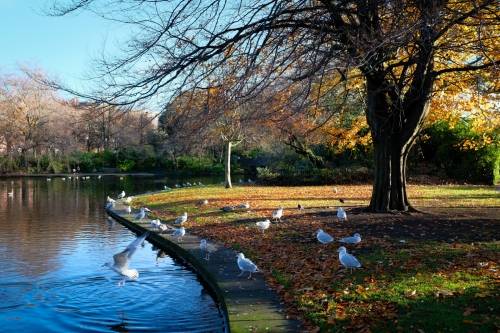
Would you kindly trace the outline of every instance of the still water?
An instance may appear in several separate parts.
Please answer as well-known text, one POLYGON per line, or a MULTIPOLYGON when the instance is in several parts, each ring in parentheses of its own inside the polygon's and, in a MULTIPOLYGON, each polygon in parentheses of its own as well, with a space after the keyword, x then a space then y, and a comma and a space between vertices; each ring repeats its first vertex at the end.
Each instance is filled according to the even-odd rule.
POLYGON ((49 182, 44 178, 16 178, 0 179, 0 332, 220 332, 224 330, 223 319, 215 302, 193 273, 167 256, 158 257, 157 251, 147 242, 133 256, 130 266, 139 270, 139 280, 126 282, 122 288, 117 285, 122 278, 107 267, 101 267, 105 262, 112 261, 112 254, 122 251, 136 236, 119 224, 108 222, 103 207, 106 195, 119 193, 123 189, 130 194, 163 188, 163 184, 172 185, 168 180, 140 177, 120 177, 109 176, 99 179, 82 180, 54 178, 49 182))

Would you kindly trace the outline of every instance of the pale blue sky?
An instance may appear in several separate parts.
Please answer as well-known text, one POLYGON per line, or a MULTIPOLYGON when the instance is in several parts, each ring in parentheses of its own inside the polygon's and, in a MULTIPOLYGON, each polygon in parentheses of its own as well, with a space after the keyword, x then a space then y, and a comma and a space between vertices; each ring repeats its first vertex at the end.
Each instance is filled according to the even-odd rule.
POLYGON ((51 0, 0 0, 0 72, 7 73, 15 72, 19 65, 25 65, 43 68, 49 75, 57 77, 67 84, 76 88, 86 84, 83 79, 92 69, 92 59, 98 57, 104 48, 108 52, 114 52, 117 39, 125 38, 127 29, 115 23, 107 21, 89 13, 82 12, 64 17, 49 17, 42 11, 51 0))

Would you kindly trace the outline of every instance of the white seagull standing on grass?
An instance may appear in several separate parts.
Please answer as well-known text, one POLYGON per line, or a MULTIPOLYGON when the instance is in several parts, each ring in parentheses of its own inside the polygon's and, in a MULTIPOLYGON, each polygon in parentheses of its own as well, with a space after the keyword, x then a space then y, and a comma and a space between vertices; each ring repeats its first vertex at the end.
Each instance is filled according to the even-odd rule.
POLYGON ((248 279, 252 279, 251 278, 252 273, 260 272, 259 271, 256 265, 249 259, 245 258, 244 254, 240 252, 237 256, 237 264, 241 272, 238 276, 242 276, 245 272, 249 272, 249 273, 248 279))
POLYGON ((361 237, 359 233, 355 233, 353 236, 341 238, 339 241, 339 242, 343 243, 352 244, 356 244, 361 242, 361 237))
POLYGON ((279 220, 281 223, 281 218, 283 215, 283 207, 279 207, 278 209, 272 212, 272 218, 275 222, 275 220, 279 220))
POLYGON ((237 208, 242 209, 249 209, 250 207, 250 206, 249 202, 245 202, 245 203, 238 205, 237 208))
POLYGON ((342 207, 339 207, 337 211, 337 215, 338 221, 347 221, 347 215, 345 211, 342 207))
POLYGON ((269 228, 271 223, 269 219, 264 220, 266 221, 260 221, 256 222, 256 224, 259 230, 263 231, 262 232, 262 233, 266 232, 264 231, 269 228))
POLYGON ((337 251, 339 254, 339 260, 342 265, 346 268, 350 269, 352 274, 353 267, 354 268, 359 268, 362 266, 361 265, 357 258, 347 252, 346 248, 342 245, 337 251))
POLYGON ((334 238, 329 234, 325 232, 321 229, 319 229, 316 234, 316 237, 319 242, 323 244, 327 244, 333 242, 334 240, 334 238))
MULTIPOLYGON (((134 253, 139 245, 143 243, 148 236, 150 232, 147 232, 142 235, 138 237, 127 246, 122 252, 118 253, 113 256, 113 263, 108 262, 103 265, 109 267, 114 271, 123 276, 132 280, 136 280, 139 276, 139 272, 135 269, 130 269, 128 265, 131 258, 134 253)), ((125 279, 119 282, 120 287, 125 283, 125 279)))
POLYGON ((182 216, 177 217, 174 223, 174 224, 178 225, 182 225, 187 221, 188 215, 187 217, 187 212, 184 212, 182 216))

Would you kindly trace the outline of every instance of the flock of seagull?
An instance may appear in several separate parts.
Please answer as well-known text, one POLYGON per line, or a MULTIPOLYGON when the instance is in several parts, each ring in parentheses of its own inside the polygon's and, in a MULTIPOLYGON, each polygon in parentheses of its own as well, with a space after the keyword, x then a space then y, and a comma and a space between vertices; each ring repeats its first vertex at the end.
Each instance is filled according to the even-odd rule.
MULTIPOLYGON (((138 237, 123 251, 114 255, 114 262, 105 264, 116 272, 130 279, 136 279, 140 275, 136 270, 128 268, 128 263, 137 246, 143 242, 149 234, 149 231, 138 237)), ((174 224, 180 228, 172 228, 156 219, 150 221, 150 227, 162 233, 173 231, 170 235, 180 243, 187 232, 183 225, 188 219, 188 214, 185 212, 174 220, 174 224)), ((351 271, 356 268, 360 268, 361 264, 357 258, 348 252, 345 246, 341 246, 337 250, 340 264, 351 271)), ((253 273, 259 272, 257 265, 247 258, 242 252, 237 255, 237 265, 241 272, 239 276, 247 272, 249 273, 248 278, 250 279, 253 273)), ((201 239, 199 247, 204 259, 208 261, 210 258, 210 254, 216 251, 216 247, 205 239, 201 239)), ((316 233, 316 238, 320 244, 329 244, 334 242, 334 237, 320 228, 316 233)), ((345 237, 337 241, 345 245, 355 245, 361 242, 361 235, 356 233, 351 236, 345 237)), ((132 209, 130 205, 133 197, 127 197, 124 190, 116 197, 126 204, 125 210, 130 216, 132 213, 132 209)), ((246 210, 250 209, 249 201, 239 205, 222 207, 221 210, 227 212, 238 210, 246 210)), ((148 213, 151 212, 147 207, 141 207, 138 212, 134 215, 134 220, 139 221, 146 219, 148 213)), ((271 225, 271 220, 267 219, 255 223, 258 230, 264 233, 271 225)), ((280 207, 272 212, 271 219, 275 222, 280 222, 284 212, 284 207, 280 207)), ((341 207, 339 207, 336 214, 338 221, 347 221, 347 212, 341 207)), ((114 207, 116 200, 107 196, 105 208, 110 210, 114 207)), ((186 183, 181 185, 182 187, 199 186, 204 186, 200 183, 196 184, 186 183)), ((199 202, 200 205, 207 205, 209 201, 205 199, 199 202)), ((163 188, 168 191, 172 190, 166 186, 163 188)), ((303 209, 302 205, 298 205, 299 210, 303 209)), ((335 187, 333 192, 337 193, 338 189, 335 187)), ((181 187, 177 183, 174 187, 181 187)))

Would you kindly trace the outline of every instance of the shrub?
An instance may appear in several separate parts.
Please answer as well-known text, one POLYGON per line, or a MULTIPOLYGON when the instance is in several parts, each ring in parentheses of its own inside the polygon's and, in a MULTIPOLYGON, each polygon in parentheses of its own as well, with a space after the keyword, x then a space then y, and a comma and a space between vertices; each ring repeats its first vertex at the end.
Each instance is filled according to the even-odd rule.
POLYGON ((447 176, 462 181, 494 184, 499 182, 500 146, 497 133, 477 133, 473 129, 469 120, 461 120, 453 127, 444 121, 438 122, 423 131, 421 146, 425 160, 432 161, 444 170, 447 176))

